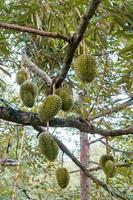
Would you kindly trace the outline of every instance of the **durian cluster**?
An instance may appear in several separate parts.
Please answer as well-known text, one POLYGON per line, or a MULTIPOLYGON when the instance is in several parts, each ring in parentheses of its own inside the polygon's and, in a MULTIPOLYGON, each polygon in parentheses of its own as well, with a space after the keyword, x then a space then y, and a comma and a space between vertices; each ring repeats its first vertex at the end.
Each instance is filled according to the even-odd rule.
POLYGON ((100 159, 100 165, 102 169, 106 175, 107 177, 111 178, 115 176, 116 172, 116 167, 114 157, 112 155, 108 155, 104 154, 106 155, 102 155, 100 159))
MULTIPOLYGON (((59 148, 56 142, 52 136, 49 132, 43 132, 39 135, 38 140, 38 145, 41 153, 50 161, 54 161, 57 157, 59 152, 59 148)), ((67 187, 70 179, 69 173, 67 169, 63 167, 59 167, 58 169, 57 167, 56 173, 56 177, 58 185, 63 189, 67 187)))
POLYGON ((67 112, 71 110, 73 105, 73 98, 72 93, 70 89, 66 87, 62 88, 58 88, 56 91, 56 93, 60 98, 61 96, 62 101, 62 105, 61 109, 65 112, 67 112))
POLYGON ((49 95, 44 99, 40 106, 38 110, 39 117, 42 122, 46 123, 46 122, 51 120, 60 110, 64 110, 62 111, 66 112, 70 111, 73 105, 73 100, 72 93, 70 89, 63 87, 65 88, 58 88, 55 92, 55 94, 49 95))
POLYGON ((25 106, 30 108, 33 107, 35 101, 35 97, 36 99, 38 89, 36 85, 33 83, 29 81, 28 80, 28 76, 27 72, 24 68, 23 66, 16 74, 16 81, 20 86, 20 97, 22 101, 25 106))

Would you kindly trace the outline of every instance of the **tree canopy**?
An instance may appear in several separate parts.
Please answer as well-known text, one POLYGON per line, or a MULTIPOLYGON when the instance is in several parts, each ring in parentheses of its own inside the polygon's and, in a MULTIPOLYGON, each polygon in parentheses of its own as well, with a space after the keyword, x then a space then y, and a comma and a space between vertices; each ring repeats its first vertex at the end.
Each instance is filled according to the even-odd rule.
MULTIPOLYGON (((21 0, 1 0, 0 3, 0 145, 0 159, 1 169, 0 174, 2 178, 0 185, 0 199, 15 199, 15 194, 17 199, 54 199, 59 196, 62 199, 79 199, 79 188, 70 187, 64 191, 55 188, 54 171, 63 159, 62 153, 55 164, 48 162, 46 158, 40 155, 37 145, 37 139, 40 133, 48 129, 51 132, 61 151, 69 157, 78 167, 92 182, 89 192, 92 199, 95 199, 96 193, 99 199, 112 199, 113 197, 123 199, 131 199, 131 170, 133 122, 133 112, 132 108, 133 100, 133 2, 129 0, 124 1, 120 0, 74 0, 70 1, 52 0, 47 1, 39 0, 33 0, 29 1, 21 0), (106 153, 109 153, 115 157, 117 169, 117 176, 112 179, 106 180, 106 183, 100 174, 101 166, 91 167, 84 166, 78 156, 74 156, 74 149, 69 149, 63 139, 63 132, 68 133, 66 140, 76 134, 79 137, 85 133, 90 137, 89 146, 100 141, 106 148, 106 153), (68 112, 59 111, 57 115, 50 120, 49 124, 42 121, 38 115, 38 109, 44 98, 53 93, 53 91, 62 86, 66 88, 73 93, 73 108, 68 112), (23 103, 19 94, 20 86, 16 82, 16 74, 23 66, 28 74, 28 79, 38 86, 38 93, 33 108, 27 108, 23 103), (92 55, 96 63, 96 78, 91 82, 87 83, 81 80, 77 75, 74 67, 77 59, 81 55, 87 54, 92 55), (14 186, 11 182, 15 182, 14 186)), ((79 145, 76 145, 76 151, 79 151, 79 145)))

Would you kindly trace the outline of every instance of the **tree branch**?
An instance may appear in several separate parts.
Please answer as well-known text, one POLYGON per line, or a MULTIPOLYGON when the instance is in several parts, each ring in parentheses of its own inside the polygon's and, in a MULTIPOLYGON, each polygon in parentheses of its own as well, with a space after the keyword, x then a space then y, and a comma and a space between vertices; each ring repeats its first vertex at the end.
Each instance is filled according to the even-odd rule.
MULTIPOLYGON (((133 151, 126 151, 119 149, 116 148, 110 145, 108 145, 109 147, 110 148, 118 152, 129 155, 133 155, 133 151)), ((100 142, 105 145, 106 145, 106 142, 102 141, 102 140, 101 138, 100 142)))
POLYGON ((26 54, 26 52, 24 51, 22 51, 22 61, 23 63, 28 69, 36 74, 42 79, 50 85, 52 84, 52 79, 49 77, 47 73, 42 70, 31 61, 26 54))
MULTIPOLYGON (((132 164, 124 163, 120 164, 116 164, 116 167, 120 168, 119 167, 121 168, 122 167, 127 167, 127 168, 132 166, 132 164)), ((95 167, 93 167, 89 169, 86 169, 90 172, 92 172, 97 171, 103 169, 99 166, 95 167)), ((75 170, 73 171, 68 172, 70 173, 76 173, 81 171, 79 170, 75 170)))
POLYGON ((104 136, 99 138, 98 138, 89 142, 89 145, 93 144, 99 141, 100 141, 105 138, 104 136))
POLYGON ((71 39, 67 36, 59 33, 52 32, 48 32, 44 31, 29 27, 16 25, 15 24, 11 24, 0 22, 0 27, 5 29, 9 29, 16 30, 22 32, 31 33, 35 35, 39 35, 44 37, 48 37, 61 39, 67 42, 71 41, 69 40, 71 39))
MULTIPOLYGON (((89 172, 89 170, 88 170, 82 165, 81 164, 77 159, 69 150, 56 136, 53 136, 58 145, 63 152, 66 153, 67 156, 82 170, 84 174, 96 183, 98 184, 111 194, 112 196, 117 197, 121 199, 126 200, 126 198, 113 191, 109 188, 108 187, 107 185, 98 179, 89 172)), ((37 131, 41 132, 45 131, 44 127, 37 126, 34 127, 37 131)))
MULTIPOLYGON (((111 137, 124 135, 133 134, 133 126, 127 127, 129 128, 112 130, 98 128, 89 125, 84 121, 77 118, 69 117, 71 118, 53 118, 50 122, 50 127, 68 127, 75 128, 83 132, 86 132, 92 134, 98 134, 104 136, 111 136, 111 137)), ((19 123, 24 125, 37 126, 42 126, 46 127, 46 124, 42 123, 39 118, 37 113, 28 112, 24 112, 20 111, 8 106, 9 107, 0 106, 0 119, 1 119, 12 122, 19 123)))
POLYGON ((68 45, 65 57, 63 62, 63 66, 61 72, 59 76, 63 77, 64 80, 70 68, 74 55, 75 52, 78 46, 82 39, 88 25, 90 19, 91 19, 95 12, 98 6, 101 1, 102 0, 92 0, 92 1, 85 14, 82 18, 81 22, 78 27, 77 32, 72 36, 70 40, 70 44, 68 44, 68 45))
POLYGON ((103 109, 101 113, 100 111, 96 116, 92 117, 94 116, 90 117, 89 116, 89 120, 93 120, 104 116, 109 115, 113 113, 116 113, 120 111, 129 106, 133 105, 133 98, 131 98, 131 99, 123 103, 113 107, 114 108, 108 109, 103 109))

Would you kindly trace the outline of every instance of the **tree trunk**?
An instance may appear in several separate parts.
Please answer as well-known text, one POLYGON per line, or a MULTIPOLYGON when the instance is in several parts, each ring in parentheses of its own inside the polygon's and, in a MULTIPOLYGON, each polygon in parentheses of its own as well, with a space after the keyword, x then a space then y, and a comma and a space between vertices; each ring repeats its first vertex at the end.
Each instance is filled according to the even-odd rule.
MULTIPOLYGON (((81 164, 85 166, 87 169, 89 166, 89 158, 90 156, 89 147, 88 134, 83 132, 80 132, 80 160, 81 164)), ((90 181, 88 177, 81 171, 80 172, 80 192, 81 200, 88 200, 92 199, 90 197, 90 181)))

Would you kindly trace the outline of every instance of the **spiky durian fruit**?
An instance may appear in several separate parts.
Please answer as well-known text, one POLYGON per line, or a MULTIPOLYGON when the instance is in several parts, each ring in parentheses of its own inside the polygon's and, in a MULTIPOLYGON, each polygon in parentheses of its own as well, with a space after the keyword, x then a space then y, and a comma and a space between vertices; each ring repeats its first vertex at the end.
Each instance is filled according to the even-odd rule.
POLYGON ((74 69, 77 76, 84 82, 92 82, 94 79, 96 75, 96 64, 95 60, 93 56, 89 54, 85 54, 87 55, 80 55, 76 60, 74 65, 74 69))
POLYGON ((59 111, 60 110, 61 110, 62 105, 62 101, 61 97, 60 97, 57 95, 50 95, 46 97, 39 108, 38 112, 40 120, 45 123, 46 122, 52 119, 59 111))
POLYGON ((59 186, 63 189, 67 187, 69 183, 70 177, 69 173, 67 169, 63 167, 61 167, 57 169, 56 172, 56 178, 59 186))
POLYGON ((38 88, 37 87, 35 84, 29 81, 25 81, 25 82, 21 84, 20 91, 20 96, 22 101, 25 106, 29 107, 33 107, 34 103, 37 93, 38 88))
POLYGON ((114 157, 110 155, 102 155, 100 159, 100 165, 106 175, 106 176, 110 177, 110 178, 115 176, 116 172, 116 169, 114 157))
POLYGON ((66 112, 70 111, 71 107, 72 109, 73 103, 73 98, 71 90, 68 88, 64 88, 66 87, 62 88, 58 88, 56 91, 56 94, 60 96, 62 100, 62 110, 66 112))
POLYGON ((16 80, 17 84, 21 85, 21 84, 27 80, 28 76, 26 71, 24 67, 23 67, 19 70, 18 71, 16 74, 16 80))
POLYGON ((47 132, 43 132, 39 135, 38 142, 38 143, 41 153, 45 155, 48 160, 53 161, 57 158, 59 150, 58 146, 56 142, 52 136, 47 132))
POLYGON ((106 161, 105 166, 103 169, 106 175, 111 178, 115 176, 116 172, 116 169, 115 162, 111 160, 107 160, 109 161, 106 161))
POLYGON ((104 156, 103 154, 100 158, 100 166, 103 167, 104 167, 107 160, 111 160, 114 161, 114 159, 112 155, 110 155, 105 154, 104 156))

